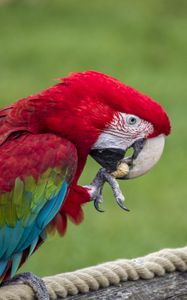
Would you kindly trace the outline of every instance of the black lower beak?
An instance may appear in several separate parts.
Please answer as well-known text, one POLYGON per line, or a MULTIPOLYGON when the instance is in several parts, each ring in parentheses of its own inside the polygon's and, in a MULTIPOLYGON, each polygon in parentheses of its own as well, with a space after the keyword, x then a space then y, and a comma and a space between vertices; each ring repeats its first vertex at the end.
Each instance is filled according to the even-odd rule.
POLYGON ((92 149, 90 153, 91 156, 103 167, 110 173, 114 172, 117 169, 118 165, 123 158, 129 166, 133 166, 133 160, 136 159, 139 154, 143 148, 145 143, 146 139, 142 138, 134 142, 129 148, 131 148, 132 147, 134 151, 131 157, 129 157, 125 158, 125 155, 128 149, 109 148, 101 149, 92 149))
POLYGON ((143 148, 145 144, 146 140, 145 138, 142 138, 134 142, 132 146, 130 147, 133 147, 134 151, 133 155, 132 156, 133 161, 135 159, 136 159, 143 148))
POLYGON ((115 148, 108 148, 106 149, 92 149, 90 153, 91 156, 103 167, 110 173, 115 171, 117 167, 119 161, 124 158, 125 152, 124 150, 115 148))

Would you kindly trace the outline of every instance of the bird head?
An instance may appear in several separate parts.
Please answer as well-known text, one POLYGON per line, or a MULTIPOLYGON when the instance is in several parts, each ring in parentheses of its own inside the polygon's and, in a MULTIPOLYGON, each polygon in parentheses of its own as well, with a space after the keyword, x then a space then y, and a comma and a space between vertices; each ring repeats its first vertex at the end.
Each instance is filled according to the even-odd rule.
POLYGON ((80 73, 74 73, 67 77, 62 79, 60 83, 55 86, 55 91, 59 97, 59 89, 63 88, 63 101, 59 101, 59 118, 56 117, 50 120, 51 124, 56 125, 56 131, 60 130, 64 134, 76 145, 79 153, 89 154, 102 166, 110 172, 115 171, 119 163, 125 156, 129 148, 133 149, 132 155, 124 159, 129 166, 130 170, 125 179, 132 178, 142 175, 151 169, 159 160, 164 148, 165 137, 170 133, 170 122, 168 117, 162 106, 149 97, 122 83, 114 78, 104 74, 92 71, 80 73), (63 120, 60 112, 63 110, 63 120))

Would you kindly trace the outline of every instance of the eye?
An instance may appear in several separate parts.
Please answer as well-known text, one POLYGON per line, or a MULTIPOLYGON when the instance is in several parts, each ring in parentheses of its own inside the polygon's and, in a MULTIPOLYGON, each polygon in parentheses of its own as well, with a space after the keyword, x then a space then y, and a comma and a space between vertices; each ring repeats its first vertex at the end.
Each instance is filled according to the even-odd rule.
POLYGON ((139 120, 139 118, 134 115, 128 115, 126 118, 126 120, 127 124, 131 125, 135 125, 139 120))

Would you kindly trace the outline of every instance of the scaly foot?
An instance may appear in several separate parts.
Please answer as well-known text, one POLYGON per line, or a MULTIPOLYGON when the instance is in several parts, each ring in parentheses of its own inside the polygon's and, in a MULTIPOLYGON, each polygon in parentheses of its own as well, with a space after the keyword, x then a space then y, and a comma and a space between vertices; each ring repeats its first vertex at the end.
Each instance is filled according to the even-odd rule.
POLYGON ((90 193, 91 197, 91 198, 94 202, 94 205, 98 212, 104 212, 100 207, 101 202, 103 201, 102 192, 103 187, 105 182, 109 182, 108 183, 111 187, 116 201, 121 208, 127 211, 129 211, 129 210, 124 204, 125 198, 122 193, 120 189, 119 185, 117 181, 112 175, 107 172, 105 168, 101 168, 92 182, 90 186, 86 186, 90 193))
POLYGON ((15 276, 13 279, 3 282, 2 286, 14 285, 15 284, 19 283, 23 283, 30 286, 33 290, 35 295, 38 300, 50 300, 48 292, 44 282, 40 277, 38 277, 32 273, 28 272, 24 273, 22 273, 15 276))

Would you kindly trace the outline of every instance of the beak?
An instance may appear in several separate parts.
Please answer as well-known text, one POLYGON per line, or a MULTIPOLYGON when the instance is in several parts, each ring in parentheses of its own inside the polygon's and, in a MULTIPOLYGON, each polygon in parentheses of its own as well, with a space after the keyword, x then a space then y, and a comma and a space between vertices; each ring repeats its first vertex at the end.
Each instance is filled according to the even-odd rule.
POLYGON ((141 176, 150 170, 159 160, 162 154, 164 148, 165 140, 165 135, 159 135, 158 137, 147 139, 142 138, 134 142, 129 148, 133 148, 134 151, 131 157, 125 158, 125 154, 128 149, 106 148, 108 149, 92 149, 90 154, 100 165, 106 169, 109 174, 117 170, 119 164, 124 163, 128 164, 129 168, 129 173, 125 176, 118 179, 130 179, 141 176))
MULTIPOLYGON (((143 175, 146 173, 155 166, 155 165, 159 160, 163 152, 164 147, 165 143, 165 136, 163 135, 158 135, 160 136, 154 138, 146 139, 143 147, 136 158, 134 159, 133 160, 132 165, 129 172, 125 177, 124 179, 130 179, 138 177, 143 175)), ((124 161, 125 163, 125 158, 124 161)))
POLYGON ((96 148, 91 150, 90 154, 102 167, 106 169, 108 173, 110 173, 114 172, 117 168, 119 162, 124 158, 125 152, 124 150, 116 148, 97 149, 96 148))

